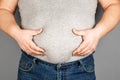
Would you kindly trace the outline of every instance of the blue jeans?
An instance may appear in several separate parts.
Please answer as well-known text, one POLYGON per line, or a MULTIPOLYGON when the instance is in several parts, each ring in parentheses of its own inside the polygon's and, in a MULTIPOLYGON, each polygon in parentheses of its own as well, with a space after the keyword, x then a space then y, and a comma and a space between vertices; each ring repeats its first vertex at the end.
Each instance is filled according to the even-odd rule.
POLYGON ((94 61, 93 54, 92 54, 87 57, 76 61, 64 63, 60 63, 56 64, 50 63, 34 57, 26 54, 26 53, 22 51, 22 53, 19 65, 18 72, 18 80, 96 80, 95 71, 94 65, 94 61))

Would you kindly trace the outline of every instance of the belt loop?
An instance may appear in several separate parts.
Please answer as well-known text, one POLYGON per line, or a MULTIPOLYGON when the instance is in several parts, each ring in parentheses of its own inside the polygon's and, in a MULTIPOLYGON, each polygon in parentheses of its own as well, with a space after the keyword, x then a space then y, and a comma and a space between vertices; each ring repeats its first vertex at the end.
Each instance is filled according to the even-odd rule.
POLYGON ((33 62, 36 64, 38 64, 37 59, 38 58, 33 58, 33 62))
POLYGON ((78 61, 78 65, 80 68, 81 65, 81 61, 79 59, 78 61))

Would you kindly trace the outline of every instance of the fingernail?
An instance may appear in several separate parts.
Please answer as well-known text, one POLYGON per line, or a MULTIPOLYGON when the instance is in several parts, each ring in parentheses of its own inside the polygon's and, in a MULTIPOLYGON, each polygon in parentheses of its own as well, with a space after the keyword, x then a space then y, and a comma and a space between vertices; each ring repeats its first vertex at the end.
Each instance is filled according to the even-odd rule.
POLYGON ((47 52, 45 51, 47 50, 43 49, 44 52, 47 52))
POLYGON ((75 56, 77 53, 75 50, 72 55, 75 56))
POLYGON ((40 31, 41 33, 43 30, 43 28, 41 28, 40 31))
POLYGON ((41 52, 45 52, 45 50, 44 49, 40 49, 41 52))
POLYGON ((73 54, 76 54, 77 53, 76 49, 74 52, 73 50, 73 54))

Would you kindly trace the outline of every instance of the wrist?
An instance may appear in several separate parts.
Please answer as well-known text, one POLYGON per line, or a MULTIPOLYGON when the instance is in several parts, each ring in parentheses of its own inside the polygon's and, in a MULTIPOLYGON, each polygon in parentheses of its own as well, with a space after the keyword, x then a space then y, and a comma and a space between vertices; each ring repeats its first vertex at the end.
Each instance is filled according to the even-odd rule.
POLYGON ((103 30, 104 29, 100 27, 96 27, 94 28, 93 29, 93 30, 98 38, 101 39, 104 35, 103 30))
POLYGON ((20 35, 22 31, 23 30, 18 27, 13 27, 12 29, 11 27, 10 33, 11 37, 15 39, 16 40, 20 35))

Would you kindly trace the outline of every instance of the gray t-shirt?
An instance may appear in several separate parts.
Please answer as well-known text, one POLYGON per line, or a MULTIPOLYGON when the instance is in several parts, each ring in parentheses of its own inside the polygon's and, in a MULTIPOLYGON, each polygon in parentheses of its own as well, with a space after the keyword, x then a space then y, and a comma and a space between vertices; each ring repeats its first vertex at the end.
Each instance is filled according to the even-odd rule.
POLYGON ((32 55, 45 61, 47 61, 53 63, 60 63, 69 62, 80 59, 85 57, 87 56, 81 57, 83 56, 72 56, 72 52, 79 46, 82 41, 82 40, 81 36, 78 36, 72 33, 72 28, 75 28, 80 30, 93 28, 92 27, 95 25, 95 16, 97 4, 97 0, 19 0, 18 4, 22 22, 22 27, 25 29, 38 29, 43 28, 43 32, 40 34, 35 36, 34 39, 35 43, 39 46, 44 48, 46 50, 45 55, 46 56, 38 56, 32 55))

